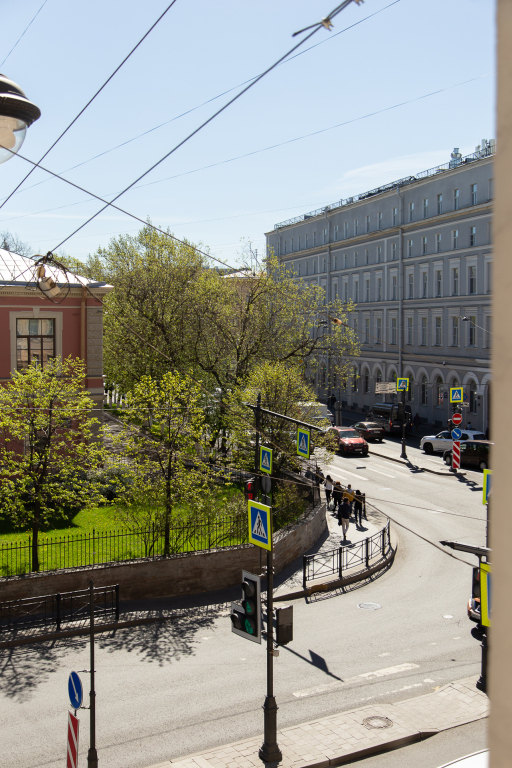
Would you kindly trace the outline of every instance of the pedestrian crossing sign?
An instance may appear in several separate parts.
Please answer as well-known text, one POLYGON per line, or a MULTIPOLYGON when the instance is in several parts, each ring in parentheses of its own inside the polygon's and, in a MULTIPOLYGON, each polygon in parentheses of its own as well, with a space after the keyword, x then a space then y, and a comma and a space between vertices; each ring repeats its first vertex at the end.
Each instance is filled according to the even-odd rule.
POLYGON ((409 378, 397 378, 397 392, 404 391, 408 391, 409 387, 409 378))
POLYGON ((265 447, 260 447, 260 471, 268 474, 272 474, 272 449, 265 447))
POLYGON ((308 430, 299 427, 297 431, 297 455, 309 459, 310 457, 310 433, 308 430))
POLYGON ((450 403, 463 403, 463 387, 458 387, 454 387, 450 388, 450 403))
POLYGON ((272 550, 272 536, 271 513, 271 507, 267 506, 255 501, 250 500, 248 503, 248 514, 249 542, 255 545, 268 550, 272 550))
POLYGON ((492 597, 492 584, 491 565, 488 563, 484 563, 480 562, 480 582, 481 604, 481 624, 485 627, 491 627, 492 597))

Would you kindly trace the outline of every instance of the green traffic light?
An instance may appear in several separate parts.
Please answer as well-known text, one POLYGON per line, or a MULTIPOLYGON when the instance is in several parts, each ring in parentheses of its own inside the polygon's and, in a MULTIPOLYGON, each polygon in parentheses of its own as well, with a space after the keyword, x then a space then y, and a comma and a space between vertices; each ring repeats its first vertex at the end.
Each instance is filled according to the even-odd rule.
POLYGON ((256 630, 256 626, 254 620, 247 618, 246 618, 244 622, 246 632, 249 634, 254 635, 256 630))

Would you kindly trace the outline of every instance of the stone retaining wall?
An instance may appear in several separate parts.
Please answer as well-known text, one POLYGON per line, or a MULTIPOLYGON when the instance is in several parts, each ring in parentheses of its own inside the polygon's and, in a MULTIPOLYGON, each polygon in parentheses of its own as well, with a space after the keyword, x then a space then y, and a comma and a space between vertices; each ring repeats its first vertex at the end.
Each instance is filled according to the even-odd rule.
MULTIPOLYGON (((218 590, 240 583, 242 569, 259 574, 266 552, 249 544, 239 546, 208 551, 194 552, 157 560, 142 560, 42 573, 0 579, 0 601, 10 600, 77 590, 87 588, 92 577, 96 586, 120 584, 120 600, 178 596, 218 590)), ((274 537, 274 561, 275 573, 279 573, 296 558, 309 550, 327 527, 325 504, 321 504, 301 517, 299 521, 276 533, 274 537)))

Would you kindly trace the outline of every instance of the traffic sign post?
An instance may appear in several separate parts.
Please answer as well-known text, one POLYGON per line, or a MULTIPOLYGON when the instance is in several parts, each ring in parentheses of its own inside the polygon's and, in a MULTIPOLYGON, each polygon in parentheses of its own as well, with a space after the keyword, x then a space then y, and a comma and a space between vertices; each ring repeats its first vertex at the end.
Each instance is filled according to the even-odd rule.
POLYGON ((462 404, 463 400, 463 387, 459 386, 460 387, 454 387, 450 388, 450 403, 462 404))
POLYGON ((271 474, 272 472, 272 464, 273 452, 271 448, 260 446, 259 466, 259 470, 264 473, 271 474))
POLYGON ((452 469, 456 470, 460 468, 460 440, 454 440, 452 450, 452 469))
POLYGON ((462 431, 458 428, 456 428, 452 430, 451 435, 452 439, 455 440, 460 441, 461 435, 462 437, 462 431))
POLYGON ((83 687, 79 675, 75 672, 71 672, 68 681, 68 692, 71 705, 75 712, 81 707, 83 698, 83 687))
POLYGON ((461 424, 463 419, 462 414, 457 412, 452 415, 451 420, 453 424, 457 426, 461 424))
POLYGON ((67 745, 67 757, 66 768, 77 768, 78 762, 78 749, 79 727, 79 719, 71 713, 68 713, 67 745))
POLYGON ((304 428, 298 427, 297 432, 297 455, 307 459, 311 458, 310 457, 310 432, 304 428))

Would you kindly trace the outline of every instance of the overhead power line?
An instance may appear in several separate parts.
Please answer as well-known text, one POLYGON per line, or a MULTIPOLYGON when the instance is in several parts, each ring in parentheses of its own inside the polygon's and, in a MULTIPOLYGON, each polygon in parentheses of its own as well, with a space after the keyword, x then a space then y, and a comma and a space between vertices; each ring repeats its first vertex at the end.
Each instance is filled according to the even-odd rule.
POLYGON ((5 63, 17 46, 39 14, 43 8, 47 1, 48 0, 44 0, 44 1, 38 10, 24 30, 16 42, 0 64, 0 68, 5 63))
MULTIPOLYGON (((168 6, 132 49, 111 74, 80 111, 53 143, 40 159, 40 163, 48 155, 57 144, 77 121, 107 85, 133 54, 175 3, 178 0, 172 0, 168 6)), ((0 205, 1 210, 5 204, 25 182, 35 169, 31 169, 23 179, 0 205)))

